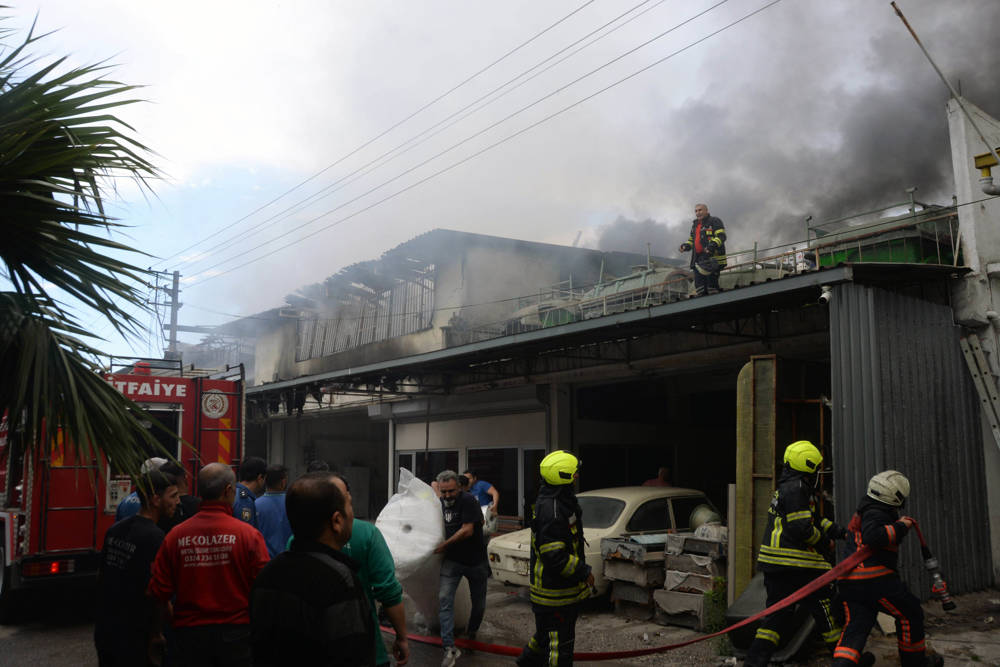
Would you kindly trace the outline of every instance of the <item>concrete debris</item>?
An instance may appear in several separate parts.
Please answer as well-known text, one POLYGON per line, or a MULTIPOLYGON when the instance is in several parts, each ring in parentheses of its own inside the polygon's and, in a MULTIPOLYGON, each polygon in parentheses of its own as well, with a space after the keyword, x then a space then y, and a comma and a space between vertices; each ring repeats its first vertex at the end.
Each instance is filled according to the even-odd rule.
POLYGON ((877 617, 877 624, 884 636, 891 636, 895 634, 896 630, 894 617, 880 612, 877 617))

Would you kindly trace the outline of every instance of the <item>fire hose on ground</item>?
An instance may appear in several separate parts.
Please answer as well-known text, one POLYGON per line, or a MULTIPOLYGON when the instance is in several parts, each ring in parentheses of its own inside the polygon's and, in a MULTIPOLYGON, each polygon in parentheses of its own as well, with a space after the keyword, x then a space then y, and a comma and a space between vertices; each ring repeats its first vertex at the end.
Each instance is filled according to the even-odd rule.
MULTIPOLYGON (((681 642, 656 647, 612 652, 574 652, 574 660, 583 661, 599 661, 637 657, 665 652, 723 635, 752 623, 774 612, 796 603, 817 590, 833 582, 836 578, 852 569, 871 554, 869 547, 863 547, 828 571, 791 595, 758 613, 722 630, 681 642)), ((472 640, 456 639, 455 644, 460 648, 508 656, 517 656, 521 654, 522 647, 499 645, 472 640)), ((415 642, 440 646, 442 640, 438 637, 408 634, 408 639, 415 642)), ((383 627, 383 630, 393 631, 383 627)))
MULTIPOLYGON (((681 642, 649 648, 609 652, 574 652, 574 661, 601 661, 636 657, 666 652, 720 636, 755 622, 775 612, 798 602, 817 590, 828 585, 843 574, 851 570, 873 553, 868 546, 863 546, 831 569, 791 595, 758 613, 724 629, 681 642)), ((949 594, 936 559, 930 551, 917 522, 913 520, 913 525, 921 545, 921 552, 932 581, 932 596, 942 602, 942 607, 948 612, 956 607, 949 594)), ((522 647, 491 644, 474 640, 456 639, 455 644, 460 648, 506 656, 517 656, 521 654, 522 647)), ((418 643, 441 646, 441 638, 432 636, 408 634, 408 639, 418 643)), ((391 628, 383 626, 381 630, 394 634, 391 628)))

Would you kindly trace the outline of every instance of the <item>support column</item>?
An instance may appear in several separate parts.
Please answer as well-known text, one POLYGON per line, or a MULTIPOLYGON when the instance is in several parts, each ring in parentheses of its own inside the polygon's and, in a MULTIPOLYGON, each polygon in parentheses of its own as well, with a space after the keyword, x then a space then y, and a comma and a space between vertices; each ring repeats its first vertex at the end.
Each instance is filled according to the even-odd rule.
POLYGON ((553 451, 559 449, 570 451, 574 449, 572 429, 573 424, 572 403, 572 389, 571 385, 559 383, 548 384, 549 393, 548 400, 547 451, 553 451))

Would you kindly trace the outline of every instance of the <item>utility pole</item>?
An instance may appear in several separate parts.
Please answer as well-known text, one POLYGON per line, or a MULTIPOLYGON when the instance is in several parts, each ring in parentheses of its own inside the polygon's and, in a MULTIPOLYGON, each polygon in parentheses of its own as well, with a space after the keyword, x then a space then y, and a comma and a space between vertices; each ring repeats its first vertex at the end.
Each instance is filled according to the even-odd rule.
POLYGON ((164 359, 174 360, 179 359, 177 333, 185 328, 178 325, 178 312, 181 306, 179 298, 180 271, 154 271, 150 268, 150 272, 156 275, 156 283, 153 287, 157 297, 150 302, 156 309, 158 319, 161 306, 170 307, 170 314, 169 325, 164 324, 162 328, 169 331, 168 346, 164 353, 164 359), (159 281, 159 275, 172 275, 172 282, 170 287, 160 286, 159 281), (169 302, 160 302, 159 292, 163 291, 169 296, 169 302))
POLYGON ((179 301, 179 287, 180 273, 176 269, 172 274, 172 286, 169 292, 171 300, 170 305, 171 310, 170 319, 169 345, 164 358, 174 360, 179 359, 177 347, 177 336, 178 312, 182 304, 179 301))

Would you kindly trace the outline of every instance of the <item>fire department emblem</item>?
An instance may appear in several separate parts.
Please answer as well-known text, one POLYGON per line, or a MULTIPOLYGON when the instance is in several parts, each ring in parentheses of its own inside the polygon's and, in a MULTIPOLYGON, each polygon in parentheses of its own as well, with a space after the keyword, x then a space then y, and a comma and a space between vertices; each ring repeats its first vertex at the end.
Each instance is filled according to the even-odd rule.
POLYGON ((229 406, 229 401, 227 396, 218 390, 208 390, 202 395, 201 406, 204 416, 210 419, 217 419, 223 416, 228 412, 229 406))

